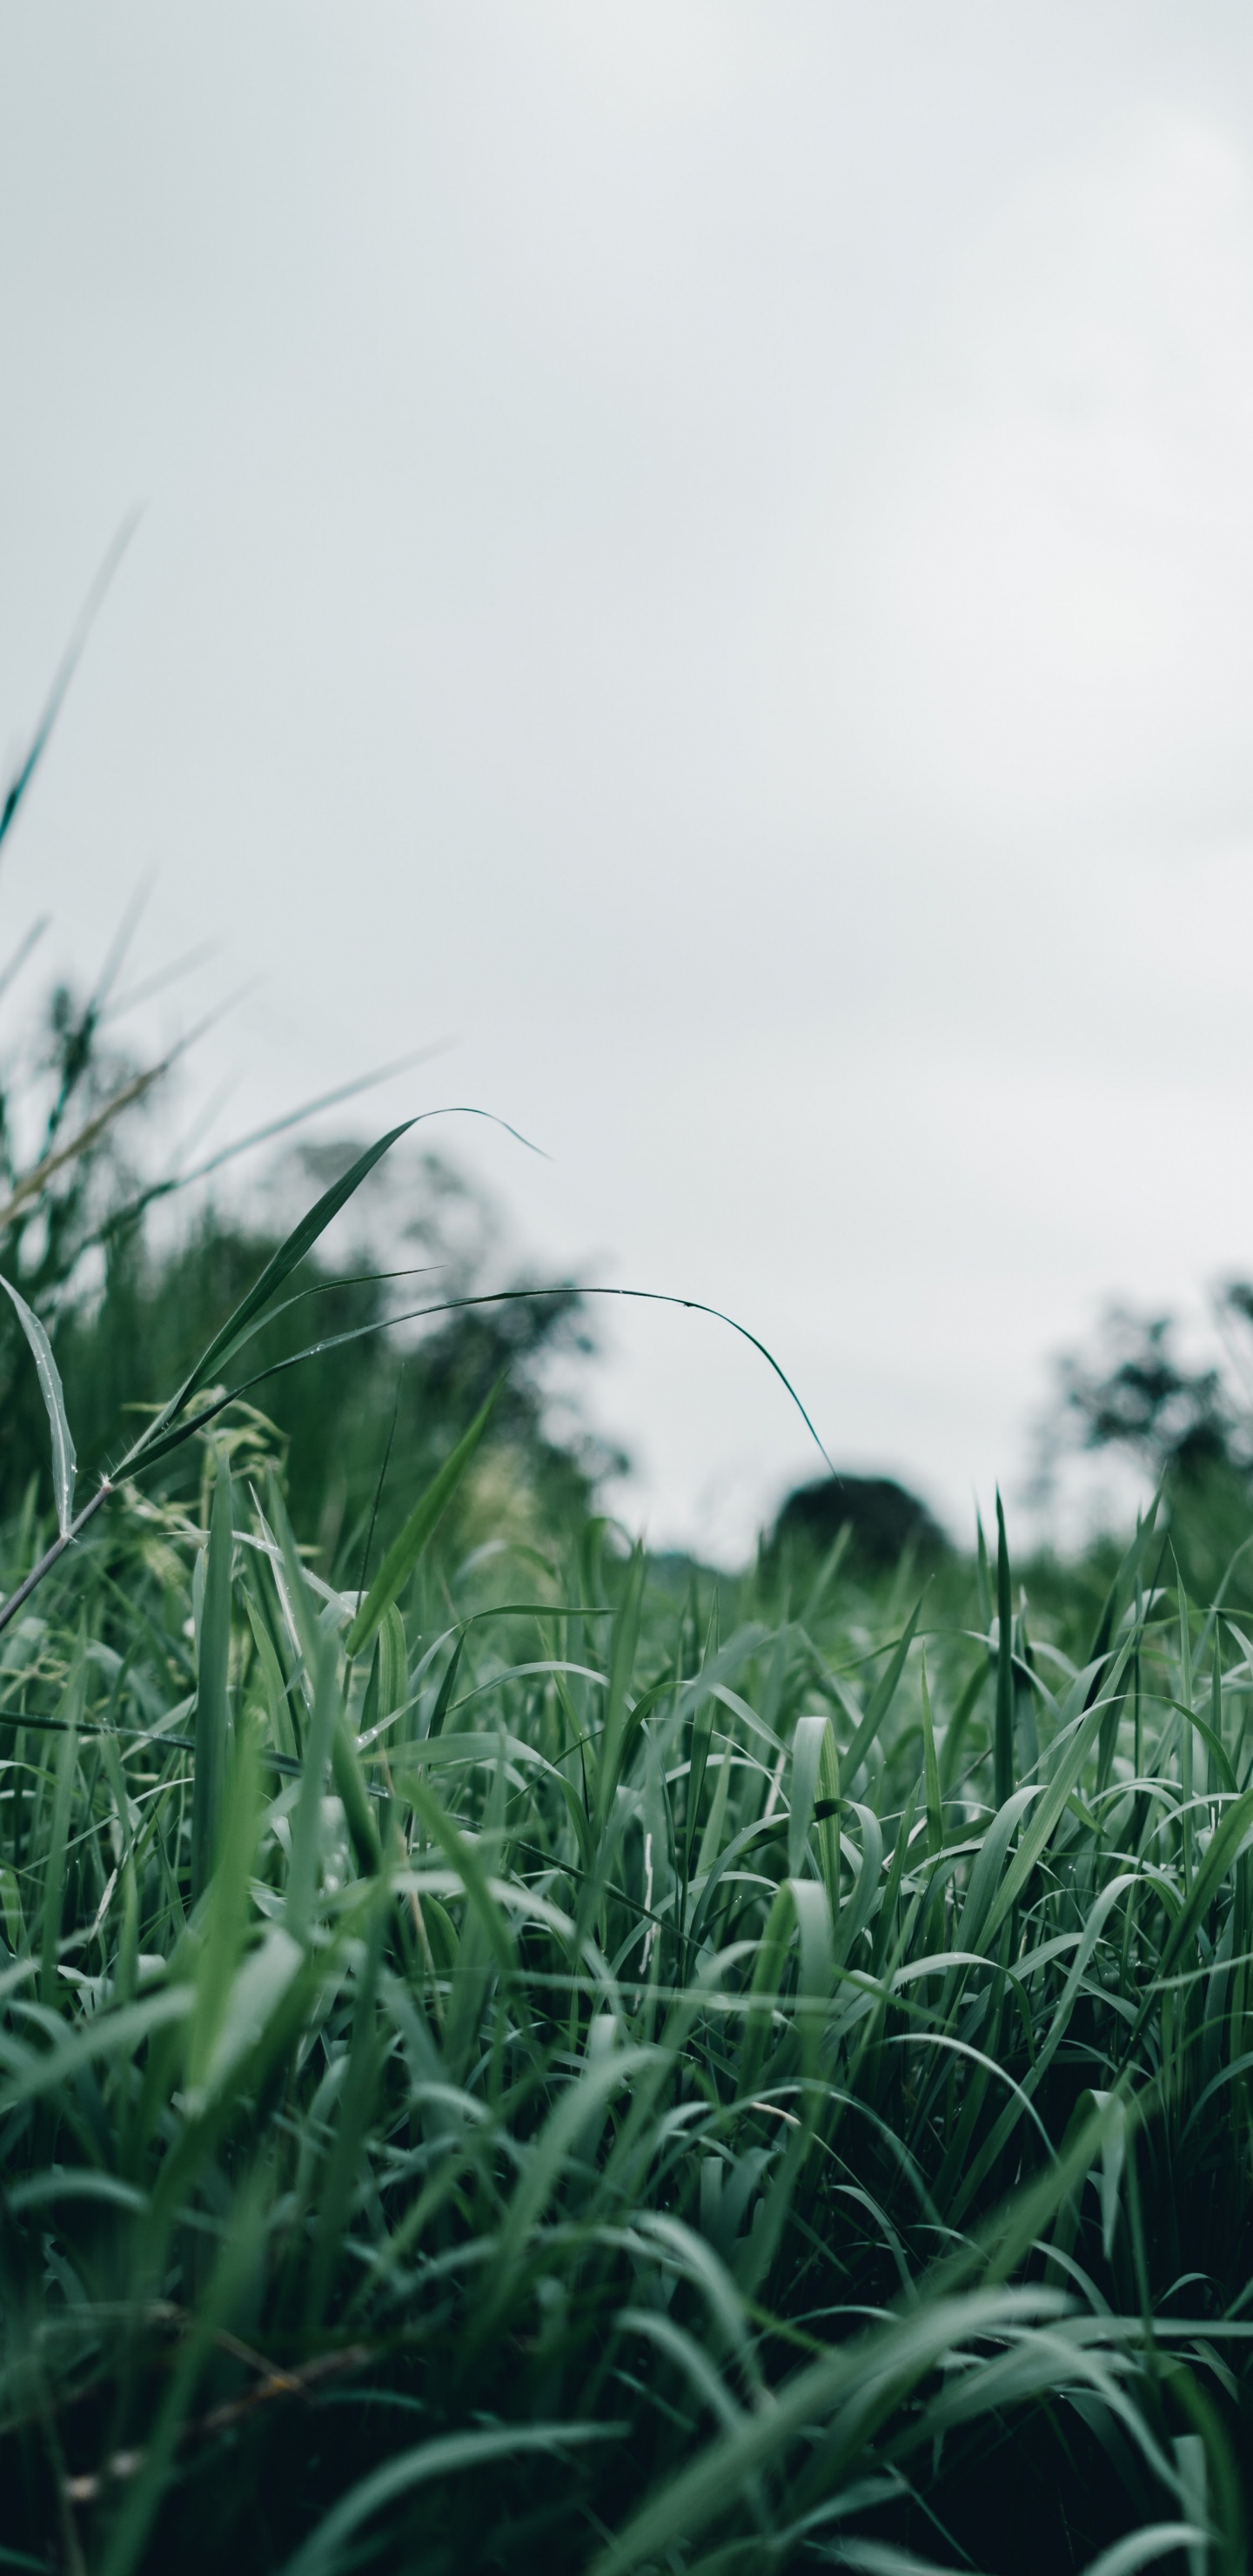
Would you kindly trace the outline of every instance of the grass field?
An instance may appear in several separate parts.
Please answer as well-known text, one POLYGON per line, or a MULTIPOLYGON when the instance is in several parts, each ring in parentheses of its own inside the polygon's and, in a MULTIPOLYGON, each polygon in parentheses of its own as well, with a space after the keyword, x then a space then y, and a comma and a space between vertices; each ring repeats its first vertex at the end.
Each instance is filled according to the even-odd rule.
MULTIPOLYGON (((1169 1479, 1128 1549, 1014 1570, 1000 1510, 991 1550, 869 1578, 846 1529, 828 1554, 775 1546, 738 1580, 632 1551, 592 1508, 602 1458, 549 1437, 537 1361, 584 1310, 568 1289, 483 1302, 472 1262, 453 1262, 398 1376, 384 1282, 327 1267, 326 1235, 396 1138, 358 1157, 279 1244, 213 1216, 158 1257, 142 1231, 152 1197, 116 1140, 158 1075, 102 1048, 107 979, 84 1007, 56 995, 45 1045, 0 1089, 0 1586, 0 2569, 344 2576, 357 2569, 661 2576, 845 2567, 880 2576, 1245 2571, 1253 2311, 1253 1612, 1243 1557, 1253 1506, 1214 1381, 1171 1376, 1160 1339, 1107 1384, 1146 1421, 1185 1396, 1194 1478, 1169 1479)), ((3 842, 48 736, 76 645, 0 815, 3 842)))
POLYGON ((1191 1599, 1159 1509, 1120 1562, 1015 1574, 1002 1526, 980 1558, 867 1584, 850 1556, 764 1558, 741 1581, 643 1558, 571 1499, 525 1526, 489 1473, 492 1399, 451 1428, 427 1481, 397 1495, 364 1592, 292 1534, 264 1384, 233 1405, 267 1314, 300 1289, 333 1189, 117 1458, 107 1486, 75 1478, 56 1376, 34 1331, 23 1362, 45 1395, 53 1468, 0 1533, 0 2517, 0 2567, 330 2576, 349 2569, 627 2571, 979 2568, 998 2576, 1244 2569, 1253 2288, 1253 1653, 1238 1579, 1191 1599))

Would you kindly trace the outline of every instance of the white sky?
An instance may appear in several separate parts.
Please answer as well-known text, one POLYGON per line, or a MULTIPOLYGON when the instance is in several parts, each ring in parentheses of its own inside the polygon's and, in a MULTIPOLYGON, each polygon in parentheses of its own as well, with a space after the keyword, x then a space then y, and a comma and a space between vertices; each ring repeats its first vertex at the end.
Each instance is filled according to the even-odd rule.
MULTIPOLYGON (((455 1041, 439 1064, 388 1086, 365 1121, 457 1099, 497 1109, 550 1150, 544 1165, 484 1132, 443 1131, 506 1198, 520 1239, 553 1263, 726 1306, 776 1350, 841 1464, 901 1471, 955 1519, 1021 1473, 1050 1352, 1087 1332, 1107 1293, 1175 1303, 1253 1258, 1253 17, 1227 1, 683 0, 110 6, 8 0, 0 14, 0 720, 20 744, 104 543, 133 499, 147 509, 4 867, 1 950, 50 907, 60 959, 92 972, 139 877, 157 867, 136 973, 212 934, 217 956, 149 1025, 155 1036, 258 973, 253 995, 203 1047, 188 1103, 236 1071, 218 1136, 427 1040, 455 1041)), ((820 1467, 775 1380, 735 1338, 693 1317, 611 1309, 596 1411, 641 1462, 629 1507, 654 1535, 733 1551, 792 1479, 820 1467)))

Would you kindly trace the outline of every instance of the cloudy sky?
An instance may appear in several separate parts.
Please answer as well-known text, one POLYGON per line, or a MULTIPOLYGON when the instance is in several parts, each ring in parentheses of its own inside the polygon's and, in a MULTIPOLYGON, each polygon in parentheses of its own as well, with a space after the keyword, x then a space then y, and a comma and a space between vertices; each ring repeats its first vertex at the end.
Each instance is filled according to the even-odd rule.
MULTIPOLYGON (((1180 1304, 1253 1259, 1253 18, 1227 0, 883 0, 468 0, 131 7, 10 0, 0 15, 0 724, 19 747, 97 560, 131 502, 145 510, 0 883, 0 949, 50 909, 58 958, 91 972, 139 878, 156 871, 135 971, 213 937, 215 957, 148 1016, 152 1039, 255 976, 251 993, 202 1047, 185 1105, 232 1077, 215 1138, 407 1049, 447 1039, 447 1053, 379 1094, 377 1122, 449 1099, 496 1109, 548 1149, 546 1164, 483 1132, 458 1136, 538 1258, 728 1307, 777 1351, 841 1463, 904 1472, 956 1521, 1022 1473, 1051 1353, 1085 1335, 1109 1294, 1180 1304)), ((732 1551, 814 1456, 778 1385, 742 1343, 695 1316, 613 1309, 595 1411, 639 1458, 629 1508, 654 1534, 732 1551)))

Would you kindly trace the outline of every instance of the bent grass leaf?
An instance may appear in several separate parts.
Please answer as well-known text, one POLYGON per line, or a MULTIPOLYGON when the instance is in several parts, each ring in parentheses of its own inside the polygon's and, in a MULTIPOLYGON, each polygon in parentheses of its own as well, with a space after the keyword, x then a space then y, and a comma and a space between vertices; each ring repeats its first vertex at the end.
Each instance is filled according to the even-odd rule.
POLYGON ((45 1328, 10 1280, 0 1276, 0 1283, 10 1299, 32 1353, 49 1424, 51 1440, 53 1491, 60 1537, 67 1537, 72 1523, 77 1465, 75 1446, 68 1422, 60 1373, 45 1328))
POLYGON ((253 1287, 207 1346, 193 1370, 125 1455, 117 1474, 132 1472, 146 1459, 157 1455, 163 1436, 177 1420, 197 1388, 207 1385, 236 1351, 285 1279, 295 1270, 379 1160, 415 1122, 406 1121, 392 1129, 358 1157, 346 1173, 326 1191, 277 1249, 253 1287))

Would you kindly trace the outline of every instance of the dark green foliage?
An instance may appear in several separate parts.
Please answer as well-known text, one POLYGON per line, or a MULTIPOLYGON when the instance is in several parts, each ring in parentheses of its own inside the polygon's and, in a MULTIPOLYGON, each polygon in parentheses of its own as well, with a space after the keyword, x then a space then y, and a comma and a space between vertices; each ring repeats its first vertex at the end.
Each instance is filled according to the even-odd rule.
POLYGON ((925 1505, 892 1479, 841 1474, 800 1487, 788 1495, 777 1517, 772 1542, 773 1550, 826 1552, 847 1528, 849 1563, 864 1575, 875 1576, 893 1572, 908 1548, 923 1565, 939 1561, 949 1552, 946 1538, 925 1505))

